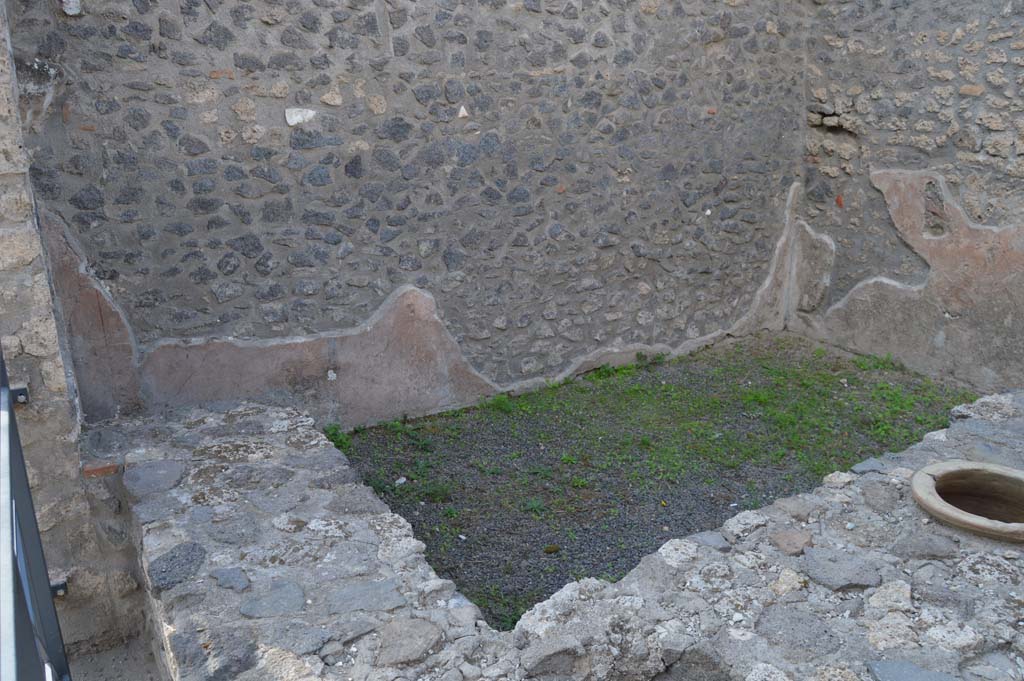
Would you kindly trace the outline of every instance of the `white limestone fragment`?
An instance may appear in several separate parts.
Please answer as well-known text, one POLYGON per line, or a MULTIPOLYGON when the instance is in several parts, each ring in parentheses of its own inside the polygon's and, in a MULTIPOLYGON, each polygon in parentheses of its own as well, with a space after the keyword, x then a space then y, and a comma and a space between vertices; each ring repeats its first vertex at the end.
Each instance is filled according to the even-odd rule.
POLYGON ((977 418, 995 421, 1000 421, 1018 416, 1018 410, 1015 406, 1012 393, 985 395, 973 403, 955 406, 950 412, 951 416, 956 419, 971 418, 977 418))
POLYGON ((932 627, 925 632, 924 639, 933 645, 950 650, 967 650, 978 646, 981 642, 981 637, 968 624, 961 627, 953 623, 948 623, 932 627))
POLYGON ((674 539, 667 542, 658 549, 658 553, 661 557, 670 567, 677 568, 689 563, 696 559, 698 554, 698 547, 694 542, 683 539, 674 539))
POLYGON ((913 610, 910 585, 906 581, 897 580, 882 584, 868 600, 869 606, 887 611, 896 611, 909 612, 913 610))
POLYGON ((757 663, 745 678, 745 681, 790 681, 790 677, 772 665, 764 663, 757 663))
POLYGON ((846 486, 858 478, 856 475, 851 473, 837 471, 825 476, 823 481, 826 486, 833 488, 840 488, 846 486))
POLYGON ((83 12, 81 0, 62 0, 61 5, 64 13, 69 16, 81 16, 83 12))
POLYGON ((755 511, 743 511, 725 522, 722 528, 727 537, 741 538, 747 535, 757 528, 762 527, 768 524, 768 519, 762 514, 755 511))
POLYGON ((771 586, 772 591, 778 596, 781 596, 791 592, 796 591, 804 587, 806 583, 806 578, 797 572, 789 568, 783 568, 775 582, 771 586))
POLYGON ((891 612, 879 620, 868 624, 868 633, 867 638, 870 645, 876 650, 883 651, 895 648, 903 648, 913 646, 918 642, 910 619, 903 613, 891 612))
POLYGON ((286 121, 289 126, 294 126, 311 121, 316 115, 316 111, 310 109, 298 108, 287 108, 285 111, 285 115, 286 121))

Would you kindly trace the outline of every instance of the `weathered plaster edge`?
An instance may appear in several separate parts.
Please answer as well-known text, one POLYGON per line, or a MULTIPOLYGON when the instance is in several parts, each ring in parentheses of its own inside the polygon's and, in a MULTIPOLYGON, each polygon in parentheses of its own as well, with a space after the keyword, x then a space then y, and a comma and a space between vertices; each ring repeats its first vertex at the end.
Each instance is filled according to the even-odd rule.
POLYGON ((876 275, 863 280, 859 282, 838 301, 829 307, 824 314, 825 318, 834 312, 846 307, 851 300, 859 296, 860 292, 864 289, 878 285, 882 285, 894 288, 907 293, 916 293, 921 292, 926 288, 926 283, 916 284, 909 284, 892 279, 883 275, 876 275))
POLYGON ((958 215, 959 220, 963 222, 968 228, 982 231, 999 232, 1017 229, 1023 224, 991 225, 978 223, 970 219, 969 215, 963 209, 959 200, 952 192, 945 177, 942 173, 932 170, 922 170, 890 168, 872 169, 869 174, 869 178, 873 186, 881 191, 876 181, 879 177, 887 175, 896 175, 917 178, 924 178, 934 181, 939 188, 946 206, 953 209, 958 215))
MULTIPOLYGON (((391 291, 375 310, 363 321, 351 327, 308 334, 258 339, 241 339, 225 336, 196 337, 184 339, 161 339, 141 346, 141 365, 144 365, 147 357, 156 351, 168 347, 195 348, 214 343, 228 343, 240 348, 269 348, 324 340, 329 341, 359 336, 370 331, 388 315, 398 303, 399 299, 408 293, 414 291, 428 298, 435 310, 433 317, 443 325, 447 337, 453 342, 458 343, 436 311, 440 309, 433 294, 426 290, 411 284, 404 284, 391 291)), ((461 358, 476 377, 490 385, 496 392, 502 390, 499 386, 481 373, 466 360, 463 353, 459 353, 461 358)))
MULTIPOLYGON (((67 223, 62 217, 50 212, 50 216, 57 217, 56 223, 62 228, 60 236, 78 262, 78 273, 85 278, 116 314, 127 332, 131 343, 132 361, 137 365, 143 355, 142 349, 129 322, 129 318, 123 307, 114 297, 107 287, 89 271, 88 260, 80 243, 71 232, 67 223)), ((62 307, 62 301, 57 300, 58 308, 62 307)))

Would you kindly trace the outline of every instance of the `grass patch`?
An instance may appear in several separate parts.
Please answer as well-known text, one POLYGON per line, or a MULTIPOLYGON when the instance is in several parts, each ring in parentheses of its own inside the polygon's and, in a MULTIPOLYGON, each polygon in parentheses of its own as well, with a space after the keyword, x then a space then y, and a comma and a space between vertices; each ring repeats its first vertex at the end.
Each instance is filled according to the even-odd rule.
POLYGON ((490 624, 501 630, 509 630, 513 628, 523 614, 544 597, 537 593, 528 593, 524 594, 513 591, 504 591, 496 585, 486 587, 475 589, 465 594, 484 611, 488 613, 490 624))
POLYGON ((323 430, 324 434, 331 443, 338 449, 343 452, 347 452, 350 448, 352 443, 351 437, 344 431, 340 425, 335 423, 327 425, 323 430))
POLYGON ((891 355, 888 354, 883 357, 869 355, 857 356, 851 360, 854 365, 862 371, 893 371, 898 372, 906 370, 904 366, 899 362, 893 359, 891 355))
POLYGON ((492 410, 500 413, 509 414, 515 411, 515 405, 511 397, 506 394, 499 394, 481 404, 483 408, 492 410))
POLYGON ((347 455, 366 480, 397 512, 410 520, 436 570, 476 601, 492 625, 508 629, 531 604, 578 577, 620 577, 667 539, 718 526, 736 512, 814 487, 823 475, 885 452, 902 450, 932 430, 947 426, 951 406, 976 399, 972 393, 913 374, 890 357, 848 357, 798 338, 752 338, 677 359, 639 356, 636 365, 600 367, 583 376, 519 396, 498 395, 475 407, 411 421, 398 420, 348 435, 331 425, 324 432, 347 455))

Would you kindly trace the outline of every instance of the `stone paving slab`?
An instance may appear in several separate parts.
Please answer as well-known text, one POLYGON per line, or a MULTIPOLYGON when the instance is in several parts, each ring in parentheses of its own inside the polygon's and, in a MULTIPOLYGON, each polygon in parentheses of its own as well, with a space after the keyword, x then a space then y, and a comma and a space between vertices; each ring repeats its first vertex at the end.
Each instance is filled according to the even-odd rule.
POLYGON ((483 621, 477 608, 432 571, 409 525, 359 482, 345 458, 316 430, 312 419, 297 411, 250 404, 224 411, 193 410, 173 418, 115 422, 86 435, 92 456, 124 463, 124 492, 135 519, 152 620, 170 677, 176 680, 239 680, 468 681, 496 679, 827 681, 1024 680, 1024 556, 1019 547, 986 539, 935 523, 910 499, 909 478, 914 469, 936 460, 963 458, 1024 467, 1024 393, 991 397, 955 410, 955 423, 903 452, 869 460, 854 473, 834 473, 817 489, 732 518, 718 531, 669 541, 615 585, 590 578, 570 584, 525 614, 513 632, 495 632, 483 621))

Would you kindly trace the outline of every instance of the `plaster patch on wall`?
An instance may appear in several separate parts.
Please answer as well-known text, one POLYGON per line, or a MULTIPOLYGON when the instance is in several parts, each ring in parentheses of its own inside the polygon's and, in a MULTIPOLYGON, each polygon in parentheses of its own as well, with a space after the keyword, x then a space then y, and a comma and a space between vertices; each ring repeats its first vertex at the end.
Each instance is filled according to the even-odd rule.
POLYGON ((439 317, 433 296, 412 286, 403 286, 393 292, 367 321, 350 330, 284 339, 256 340, 213 339, 196 342, 162 341, 145 355, 140 368, 147 404, 155 408, 263 397, 276 398, 287 404, 298 398, 321 416, 325 411, 349 426, 410 414, 421 414, 449 407, 470 405, 499 389, 470 366, 439 317))
POLYGON ((88 270, 84 256, 62 220, 58 217, 45 211, 40 211, 38 222, 41 236, 50 266, 57 307, 64 327, 62 335, 68 344, 72 360, 83 418, 87 421, 99 421, 138 410, 141 406, 136 368, 139 362, 139 355, 134 336, 120 307, 88 270))
POLYGON ((872 183, 882 192, 899 235, 931 267, 925 282, 919 286, 904 284, 879 275, 862 281, 823 315, 821 332, 834 342, 857 351, 878 354, 890 353, 912 368, 932 374, 950 375, 987 390, 1024 382, 1018 339, 1024 331, 1024 234, 1018 225, 998 227, 973 223, 952 196, 942 175, 931 171, 881 170, 871 173, 872 183))
POLYGON ((791 309, 793 313, 814 313, 825 302, 831 282, 836 253, 836 244, 830 236, 814 231, 806 222, 800 221, 797 234, 795 263, 799 264, 792 271, 795 296, 791 309))

